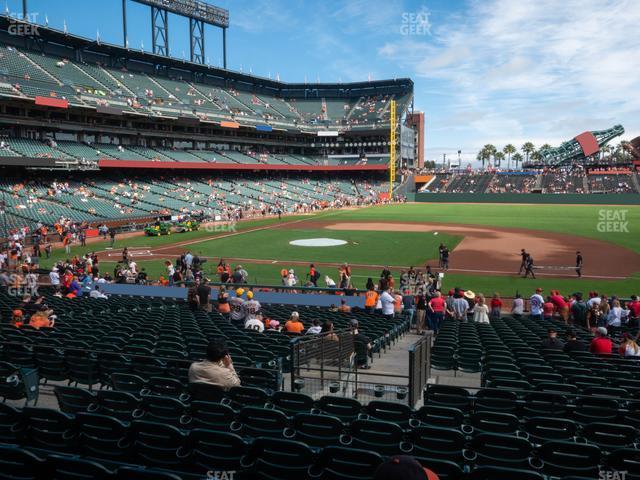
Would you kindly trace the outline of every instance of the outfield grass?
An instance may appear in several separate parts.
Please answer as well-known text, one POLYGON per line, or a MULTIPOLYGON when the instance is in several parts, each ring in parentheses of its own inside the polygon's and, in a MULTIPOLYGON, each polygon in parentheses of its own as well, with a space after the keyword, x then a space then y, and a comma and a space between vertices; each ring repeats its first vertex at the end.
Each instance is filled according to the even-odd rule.
MULTIPOLYGON (((242 263, 249 273, 251 283, 280 284, 279 272, 283 267, 290 268, 284 261, 327 262, 335 263, 347 261, 354 264, 389 265, 415 265, 422 268, 424 259, 437 257, 437 246, 441 241, 450 246, 456 245, 462 238, 442 234, 435 238, 432 233, 399 232, 310 230, 304 228, 304 218, 315 220, 388 222, 435 222, 521 228, 562 233, 593 238, 621 245, 640 254, 640 206, 613 207, 573 205, 432 204, 405 204, 323 213, 310 216, 288 217, 281 222, 297 222, 288 229, 266 229, 225 238, 212 239, 226 234, 201 231, 162 237, 138 237, 116 240, 116 251, 126 246, 152 248, 177 242, 203 239, 187 248, 204 256, 273 259, 277 263, 269 264, 242 263), (597 230, 602 210, 625 211, 629 233, 608 233, 597 230), (294 247, 288 244, 291 239, 327 237, 348 240, 348 245, 337 247, 294 247)), ((513 295, 517 291, 528 293, 538 285, 547 290, 557 288, 564 292, 596 290, 623 295, 635 294, 640 281, 640 273, 627 280, 603 280, 545 277, 536 280, 524 279, 515 276, 496 276, 447 273, 444 282, 445 290, 457 286, 488 294, 498 291, 505 296, 513 295)), ((368 277, 379 278, 380 268, 354 268, 354 284, 362 289, 368 277)), ((163 258, 159 257, 152 261, 139 261, 153 279, 164 274, 163 258)), ((280 223, 277 219, 261 219, 238 224, 238 232, 280 223)), ((109 241, 93 244, 87 248, 73 247, 72 255, 94 250, 105 250, 109 241)), ((323 267, 319 270, 337 280, 337 271, 332 267, 323 267)), ((102 258, 102 270, 112 270, 115 263, 102 258)), ((210 273, 214 272, 217 261, 211 260, 205 270, 210 273)), ((63 251, 54 251, 53 260, 67 258, 63 251)), ((294 266, 300 278, 304 279, 306 268, 294 266)), ((43 266, 49 266, 52 262, 42 261, 43 266)))
POLYGON ((389 205, 344 211, 339 214, 339 221, 385 221, 436 222, 532 229, 587 237, 618 244, 640 253, 640 206, 566 205, 479 204, 435 204, 417 203, 415 204, 389 205), (628 233, 620 232, 602 232, 598 230, 601 211, 606 216, 608 212, 624 212, 628 223, 628 233))

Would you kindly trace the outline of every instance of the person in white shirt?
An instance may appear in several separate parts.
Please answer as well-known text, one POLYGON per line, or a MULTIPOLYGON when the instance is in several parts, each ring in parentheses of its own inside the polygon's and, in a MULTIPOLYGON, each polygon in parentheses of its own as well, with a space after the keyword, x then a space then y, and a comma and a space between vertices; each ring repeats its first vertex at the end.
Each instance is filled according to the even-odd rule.
POLYGON ((622 308, 619 300, 615 299, 612 303, 612 307, 609 312, 606 319, 607 328, 612 327, 619 327, 622 325, 622 321, 626 319, 629 315, 629 311, 622 308))
POLYGON ((55 266, 49 274, 50 282, 52 286, 55 290, 56 292, 60 290, 60 277, 58 271, 58 270, 55 266))
POLYGON ((89 295, 91 298, 100 299, 106 299, 109 297, 103 293, 99 290, 98 291, 98 286, 97 284, 93 290, 92 289, 89 295))
POLYGON ((394 317, 395 301, 394 296, 390 293, 390 289, 384 291, 379 298, 381 303, 382 309, 382 314, 389 319, 391 319, 394 317))
POLYGON ((602 300, 598 293, 597 292, 593 292, 590 294, 590 298, 587 302, 588 309, 592 309, 595 306, 600 304, 602 300))
POLYGON ((543 311, 544 299, 541 294, 543 290, 541 288, 537 288, 535 294, 531 296, 529 301, 530 305, 530 315, 532 320, 541 321, 543 320, 543 311))
POLYGON ((489 315, 488 317, 489 310, 485 302, 485 297, 481 294, 477 294, 477 302, 473 309, 474 315, 473 320, 477 323, 489 323, 489 315))
POLYGON ((265 329, 264 324, 260 319, 256 318, 251 318, 246 321, 244 327, 245 329, 249 329, 258 331, 262 333, 265 329))
POLYGON ((325 277, 326 288, 335 288, 336 286, 335 281, 331 279, 327 274, 325 277))
POLYGON ((517 293, 513 301, 512 308, 512 315, 516 318, 518 318, 522 316, 524 312, 524 302, 519 293, 517 293))
POLYGON ((129 269, 131 273, 131 274, 136 275, 137 273, 137 264, 136 262, 132 260, 129 264, 129 269))
POLYGON ((321 333, 322 328, 321 324, 319 320, 315 319, 312 323, 312 326, 308 328, 305 334, 317 334, 321 333))
POLYGON ((251 291, 246 292, 247 300, 242 307, 244 310, 244 316, 245 320, 249 320, 259 318, 261 307, 260 303, 256 300, 253 299, 253 292, 251 291))

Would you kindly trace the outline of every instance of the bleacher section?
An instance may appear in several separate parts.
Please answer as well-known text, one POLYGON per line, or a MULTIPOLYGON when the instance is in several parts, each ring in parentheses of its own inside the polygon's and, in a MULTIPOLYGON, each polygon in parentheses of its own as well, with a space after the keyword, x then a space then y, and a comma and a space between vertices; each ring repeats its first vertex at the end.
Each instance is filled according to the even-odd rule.
POLYGON ((640 193, 634 188, 634 184, 631 173, 627 174, 588 174, 588 183, 590 192, 595 193, 640 193))
POLYGON ((544 193, 586 193, 584 186, 584 175, 568 173, 569 172, 558 171, 560 172, 550 172, 543 174, 542 181, 542 188, 544 193))
MULTIPOLYGON (((226 175, 221 178, 209 175, 193 174, 188 176, 152 177, 119 177, 115 175, 99 174, 92 177, 67 176, 61 179, 51 176, 26 182, 17 178, 0 178, 0 188, 7 205, 6 211, 7 225, 0 221, 0 237, 6 236, 7 231, 24 226, 32 228, 38 221, 51 226, 63 219, 91 223, 143 219, 160 214, 167 215, 190 214, 211 218, 239 208, 243 210, 245 216, 260 215, 277 211, 293 213, 303 206, 318 208, 351 204, 356 204, 366 198, 374 198, 385 189, 382 180, 361 180, 359 190, 348 180, 332 178, 321 181, 296 178, 271 179, 267 177, 245 177, 237 175, 226 175)), ((92 152, 91 148, 87 146, 83 153, 92 152)))
POLYGON ((537 177, 537 173, 527 174, 507 174, 497 173, 492 179, 487 189, 486 193, 530 193, 536 183, 537 177))
POLYGON ((485 193, 486 190, 494 174, 486 173, 472 173, 470 174, 459 174, 452 177, 445 190, 450 193, 485 193))

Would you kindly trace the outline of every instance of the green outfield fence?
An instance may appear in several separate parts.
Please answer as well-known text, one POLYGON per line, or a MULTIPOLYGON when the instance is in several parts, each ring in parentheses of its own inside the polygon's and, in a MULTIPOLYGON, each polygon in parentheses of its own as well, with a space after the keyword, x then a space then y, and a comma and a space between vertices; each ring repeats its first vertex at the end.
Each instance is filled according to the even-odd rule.
POLYGON ((408 197, 409 201, 428 203, 509 203, 532 204, 583 204, 587 205, 591 204, 602 205, 640 205, 640 194, 519 194, 512 193, 496 194, 442 193, 416 193, 415 195, 408 197))

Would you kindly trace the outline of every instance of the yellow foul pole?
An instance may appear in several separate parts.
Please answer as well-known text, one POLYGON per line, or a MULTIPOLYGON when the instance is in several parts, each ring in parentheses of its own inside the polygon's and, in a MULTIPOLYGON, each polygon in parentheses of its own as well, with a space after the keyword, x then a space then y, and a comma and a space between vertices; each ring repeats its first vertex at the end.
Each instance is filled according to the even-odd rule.
POLYGON ((391 99, 390 104, 390 144, 389 177, 389 199, 393 199, 393 187, 396 176, 396 101, 391 99))

